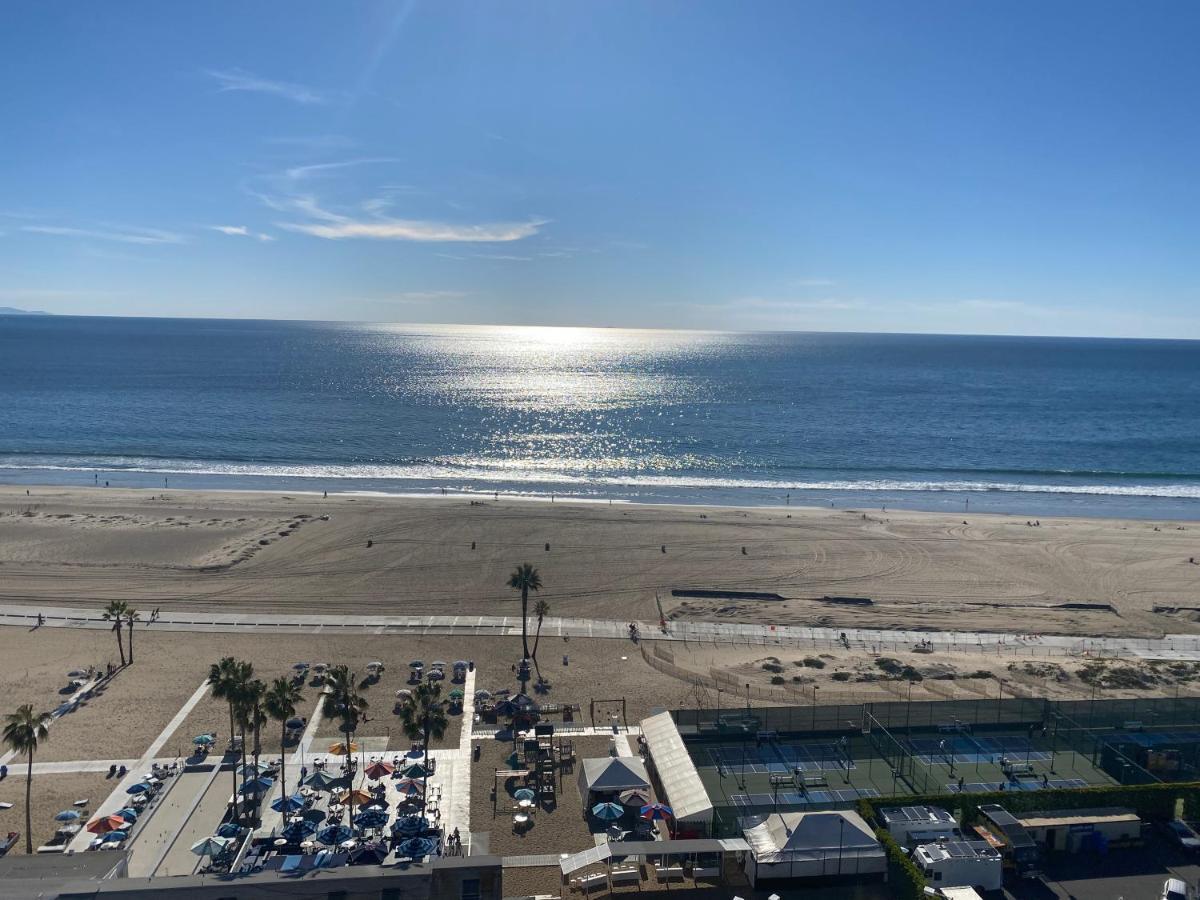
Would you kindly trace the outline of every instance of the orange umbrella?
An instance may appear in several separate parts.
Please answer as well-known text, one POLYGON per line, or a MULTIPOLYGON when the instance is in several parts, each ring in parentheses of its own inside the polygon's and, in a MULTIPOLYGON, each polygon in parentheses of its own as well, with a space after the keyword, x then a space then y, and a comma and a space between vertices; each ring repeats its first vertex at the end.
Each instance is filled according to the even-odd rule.
POLYGON ((341 803, 353 802, 354 805, 364 805, 373 801, 374 797, 369 793, 361 789, 353 789, 355 790, 341 792, 338 797, 338 801, 341 803))
POLYGON ((393 773, 393 766, 385 762, 379 761, 374 762, 365 769, 365 774, 370 778, 374 780, 378 780, 393 773))
POLYGON ((111 815, 95 819, 86 826, 88 831, 97 834, 105 834, 110 832, 127 828, 129 824, 122 817, 115 815, 111 815))
MULTIPOLYGON (((343 742, 336 742, 329 747, 329 753, 336 755, 345 755, 347 752, 347 745, 343 742)), ((357 753, 359 749, 358 745, 353 742, 349 742, 349 754, 357 753)))

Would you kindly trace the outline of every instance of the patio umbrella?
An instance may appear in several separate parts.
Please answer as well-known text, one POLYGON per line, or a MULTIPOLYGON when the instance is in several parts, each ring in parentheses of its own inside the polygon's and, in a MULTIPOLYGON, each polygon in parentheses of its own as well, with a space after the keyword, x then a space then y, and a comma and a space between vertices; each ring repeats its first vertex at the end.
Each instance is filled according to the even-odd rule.
POLYGON ((464 699, 464 693, 461 689, 455 688, 449 692, 448 697, 452 700, 460 700, 464 699))
POLYGON ((326 828, 318 832, 316 836, 317 841, 328 846, 336 845, 348 840, 354 836, 352 829, 344 825, 334 825, 326 828))
POLYGON ((86 826, 89 832, 100 835, 106 834, 126 827, 127 823, 123 818, 113 815, 109 815, 94 820, 86 826))
POLYGON ((67 673, 67 678, 82 678, 87 677, 89 673, 85 670, 81 669, 73 669, 67 673))
POLYGON ((614 821, 620 818, 624 814, 624 810, 619 804, 608 802, 602 802, 592 807, 591 811, 594 816, 605 821, 614 821))
MULTIPOLYGON (((329 746, 329 753, 335 755, 344 755, 348 752, 346 743, 338 741, 329 746)), ((358 745, 353 742, 349 742, 349 754, 357 753, 359 749, 358 745)))
POLYGON ((428 772, 424 765, 418 763, 412 763, 400 768, 400 774, 407 779, 423 778, 427 776, 428 772))
POLYGON ((415 835, 424 830, 428 827, 428 822, 424 817, 416 815, 410 815, 398 818, 392 825, 391 829, 394 834, 409 835, 415 835))
POLYGON ((238 836, 242 829, 235 823, 229 822, 223 824, 217 829, 216 833, 218 837, 227 838, 232 838, 238 836))
POLYGON ((465 669, 469 667, 468 661, 464 660, 456 660, 453 664, 454 668, 460 668, 465 669))
POLYGON ((412 691, 408 689, 400 689, 396 691, 395 696, 400 699, 406 699, 412 696, 412 691))
POLYGON ((511 698, 511 701, 516 705, 518 709, 528 709, 533 707, 536 705, 534 699, 523 693, 518 693, 511 698))
POLYGON ((423 783, 412 778, 401 778, 396 784, 397 790, 407 796, 415 796, 424 792, 423 783))
POLYGON ((115 815, 130 823, 136 822, 139 814, 137 811, 131 808, 123 808, 116 813, 115 815))
POLYGON ((143 781, 132 785, 126 789, 126 793, 132 795, 144 793, 150 790, 151 786, 143 781))
POLYGON ((365 805, 371 802, 373 798, 371 794, 361 789, 340 792, 337 798, 339 803, 353 802, 355 806, 365 805))
POLYGON ((199 746, 207 746, 214 743, 213 735, 205 734, 195 736, 192 740, 192 744, 199 746))
POLYGON ((191 852, 199 856, 216 856, 223 852, 230 844, 230 839, 213 836, 209 836, 197 842, 191 846, 191 852))
POLYGON ((104 843, 111 843, 115 844, 127 839, 128 835, 127 830, 121 829, 113 831, 104 836, 104 843))
POLYGON ((367 829, 380 828, 386 825, 388 821, 388 817, 387 813, 376 810, 368 810, 354 816, 353 823, 356 827, 367 829))
POLYGON ((336 777, 329 774, 322 769, 315 771, 303 779, 302 783, 317 790, 327 790, 340 780, 336 777))
POLYGON ((426 856, 434 851, 436 844, 432 839, 423 837, 412 837, 400 842, 398 849, 402 855, 413 858, 418 858, 426 856))
POLYGON ((528 788, 521 788, 514 792, 514 799, 521 801, 531 801, 536 799, 536 792, 528 788))
POLYGON ((477 701, 482 700, 487 700, 492 698, 492 693, 485 689, 477 689, 474 693, 474 697, 477 701))
POLYGON ((505 717, 512 717, 517 711, 517 706, 513 701, 505 699, 497 703, 495 707, 495 711, 497 715, 505 717))
POLYGON ((293 717, 295 718, 289 718, 285 723, 285 728, 292 730, 297 730, 305 727, 305 723, 303 719, 293 717))
POLYGON ((280 833, 280 836, 291 842, 298 842, 311 836, 318 831, 317 825, 310 821, 303 819, 297 819, 285 827, 280 833))
POLYGON ((62 822, 70 822, 78 820, 81 816, 79 810, 69 809, 60 812, 54 817, 55 821, 62 822))
POLYGON ((252 779, 271 770, 270 767, 261 763, 256 766, 252 761, 244 765, 241 770, 243 778, 252 779))
POLYGON ((674 816, 670 807, 660 803, 651 803, 641 807, 640 814, 641 818, 648 820, 659 820, 674 816))
POLYGON ((648 792, 636 789, 631 789, 620 793, 619 798, 622 804, 631 807, 635 807, 639 808, 650 802, 650 798, 648 792))
POLYGON ((329 668, 329 664, 322 662, 314 665, 313 668, 316 672, 320 673, 325 671, 329 668))
POLYGON ((375 669, 384 668, 384 662, 376 660, 368 663, 367 666, 368 669, 375 669))
POLYGON ((379 780, 391 774, 393 770, 393 766, 385 762, 377 761, 370 764, 365 770, 365 774, 370 778, 374 780, 379 780))
POLYGON ((438 668, 429 669, 427 676, 431 681, 435 681, 444 679, 445 675, 443 670, 438 668))
POLYGON ((447 662, 439 660, 434 660, 430 665, 431 668, 445 669, 447 666, 447 662))
POLYGON ((246 796, 254 796, 263 794, 270 790, 274 783, 272 779, 265 777, 260 777, 249 781, 244 782, 241 789, 241 793, 246 796))
POLYGON ((306 662, 297 662, 292 667, 294 671, 300 672, 305 671, 309 668, 309 664, 306 662))
POLYGON ((280 797, 271 803, 271 809, 277 812, 294 812, 304 809, 305 803, 304 799, 298 792, 288 797, 280 797))
POLYGON ((350 865, 381 865, 390 853, 387 848, 379 844, 371 844, 355 848, 349 855, 348 861, 350 865))
POLYGON ((410 668, 415 669, 424 669, 424 662, 420 660, 414 660, 409 663, 410 668))

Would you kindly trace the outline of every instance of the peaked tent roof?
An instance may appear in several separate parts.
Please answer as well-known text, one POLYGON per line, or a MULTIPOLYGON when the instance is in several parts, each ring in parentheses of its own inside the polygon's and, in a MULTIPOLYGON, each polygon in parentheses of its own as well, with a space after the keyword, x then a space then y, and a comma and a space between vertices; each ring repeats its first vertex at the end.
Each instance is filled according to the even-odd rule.
POLYGON ((584 759, 581 769, 580 780, 581 792, 586 793, 591 791, 602 792, 610 792, 636 788, 649 788, 649 781, 645 765, 639 757, 609 757, 603 758, 584 759))
POLYGON ((780 862, 838 853, 845 855, 874 851, 883 852, 880 844, 865 821, 854 811, 823 811, 771 814, 744 829, 745 838, 750 845, 753 856, 759 862, 780 862))

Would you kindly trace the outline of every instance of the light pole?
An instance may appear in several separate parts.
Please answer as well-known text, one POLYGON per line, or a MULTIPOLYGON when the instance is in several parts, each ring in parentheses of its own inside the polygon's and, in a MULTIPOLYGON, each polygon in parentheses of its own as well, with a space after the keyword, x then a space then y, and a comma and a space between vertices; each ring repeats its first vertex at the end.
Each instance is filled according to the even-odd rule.
POLYGON ((1003 689, 1007 679, 1001 678, 998 682, 998 693, 996 713, 996 725, 1000 724, 1003 689))
POLYGON ((813 690, 812 717, 810 730, 815 733, 815 720, 817 701, 817 693, 819 690, 819 686, 814 685, 813 690))

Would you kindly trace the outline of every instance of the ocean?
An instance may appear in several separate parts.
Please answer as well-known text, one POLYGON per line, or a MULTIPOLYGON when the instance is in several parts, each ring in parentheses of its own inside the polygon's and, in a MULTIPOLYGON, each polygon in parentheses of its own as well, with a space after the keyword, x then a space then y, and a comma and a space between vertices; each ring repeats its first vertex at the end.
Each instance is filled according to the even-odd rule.
POLYGON ((797 333, 725 333, 479 326, 406 326, 304 322, 15 316, 0 318, 0 482, 17 483, 426 494, 461 492, 639 502, 818 506, 1006 512, 1022 516, 1076 515, 1200 519, 1200 342, 1175 341, 797 333))

